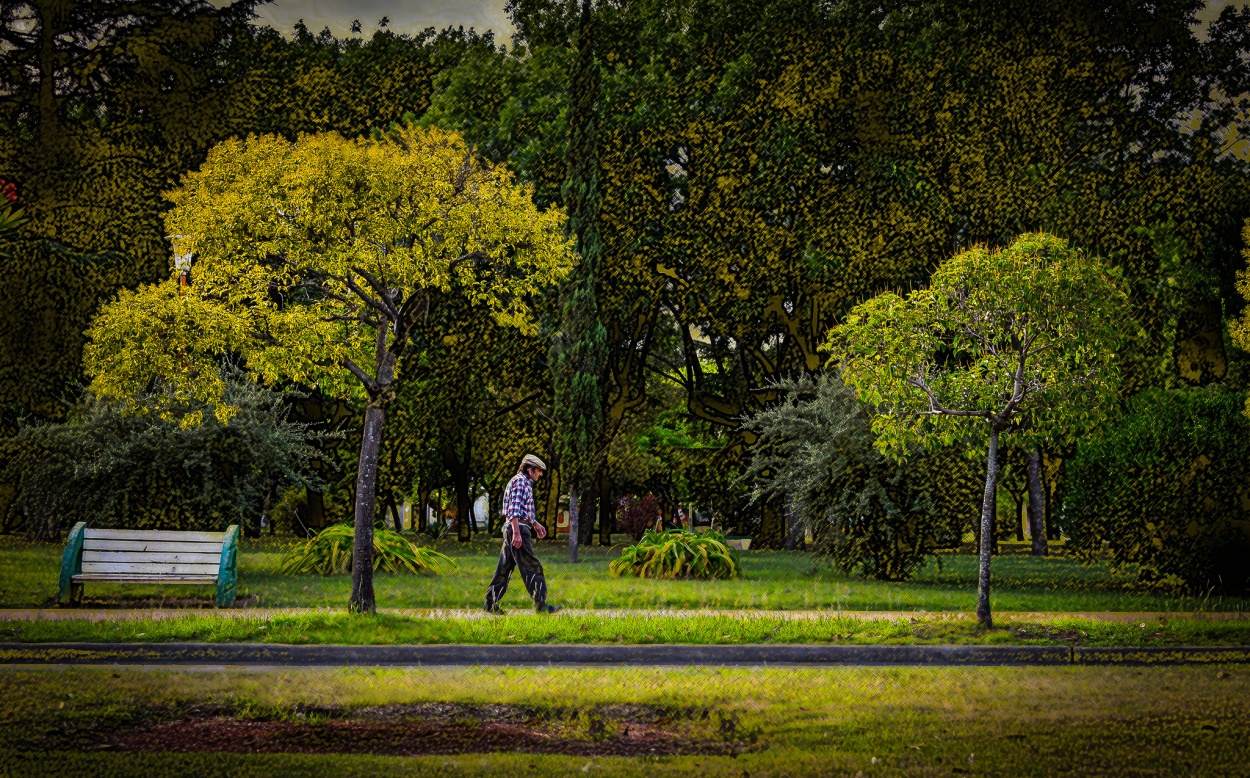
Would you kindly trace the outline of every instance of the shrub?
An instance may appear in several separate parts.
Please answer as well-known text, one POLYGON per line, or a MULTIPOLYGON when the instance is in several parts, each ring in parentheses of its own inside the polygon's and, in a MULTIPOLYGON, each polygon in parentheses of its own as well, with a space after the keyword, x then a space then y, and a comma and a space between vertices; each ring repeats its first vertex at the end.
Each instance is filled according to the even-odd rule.
POLYGON ((623 550, 621 557, 610 564, 609 569, 613 576, 633 575, 638 577, 722 579, 741 577, 741 569, 737 551, 726 544, 724 536, 715 532, 697 533, 682 529, 673 529, 662 532, 647 529, 638 543, 623 550))
POLYGON ((815 381, 807 377, 778 383, 781 402, 747 420, 746 428, 760 435, 744 478, 755 485, 757 499, 784 498, 790 513, 811 528, 819 548, 844 570, 860 569, 867 575, 885 580, 905 580, 937 549, 958 546, 963 530, 979 515, 984 475, 981 465, 963 458, 956 449, 916 454, 901 463, 887 459, 876 448, 869 417, 855 395, 834 375, 827 373, 815 381))
POLYGON ((657 498, 651 494, 639 498, 632 494, 626 494, 617 501, 617 511, 616 525, 617 529, 628 534, 637 542, 641 540, 647 530, 655 527, 659 511, 657 498))
POLYGON ((1060 525, 1070 550, 1086 560, 1109 555, 1115 564, 1136 563, 1140 582, 1157 589, 1203 593, 1213 590, 1231 593, 1245 591, 1250 580, 1250 421, 1243 414, 1244 394, 1210 389, 1167 390, 1151 389, 1133 397, 1126 416, 1098 437, 1083 441, 1067 467, 1060 525))
POLYGON ((320 483, 311 466, 318 453, 312 444, 320 435, 289 419, 284 395, 258 387, 237 369, 225 368, 226 399, 241 410, 222 425, 207 407, 196 406, 203 414, 202 423, 184 428, 151 410, 167 400, 156 393, 140 396, 125 404, 86 398, 65 423, 28 426, 0 442, 0 483, 16 484, 17 490, 9 510, 27 530, 35 538, 52 540, 76 521, 87 521, 91 527, 112 528, 219 531, 234 523, 256 531, 267 493, 280 494, 287 487, 317 487, 320 483))
MULTIPOLYGON (((281 564, 281 572, 285 574, 318 573, 323 575, 349 573, 352 569, 354 526, 347 524, 329 526, 305 542, 297 545, 286 554, 281 564)), ((395 531, 376 526, 373 531, 374 568, 392 572, 406 570, 416 573, 428 572, 439 576, 447 568, 457 567, 451 558, 432 549, 419 547, 395 531)))

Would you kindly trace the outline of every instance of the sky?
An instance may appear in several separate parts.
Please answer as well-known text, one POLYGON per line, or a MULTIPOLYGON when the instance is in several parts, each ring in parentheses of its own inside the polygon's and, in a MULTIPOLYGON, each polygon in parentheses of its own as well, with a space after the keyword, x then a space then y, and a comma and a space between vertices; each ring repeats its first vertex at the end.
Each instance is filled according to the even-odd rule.
MULTIPOLYGON (((303 19, 310 30, 315 33, 328 26, 336 36, 347 36, 353 20, 360 19, 364 35, 369 35, 383 15, 389 18, 391 30, 412 34, 432 26, 439 29, 449 26, 473 27, 479 31, 494 30, 497 44, 509 44, 513 30, 510 21, 503 10, 504 0, 276 0, 260 7, 258 23, 271 26, 288 36, 297 20, 303 19)), ((1199 15, 1202 22, 1209 22, 1227 5, 1246 5, 1250 0, 1208 0, 1206 10, 1199 15)), ((229 0, 217 0, 218 4, 225 4, 229 0)))
POLYGON ((473 27, 479 31, 494 30, 497 44, 510 44, 513 29, 507 15, 503 12, 504 0, 277 0, 258 8, 258 23, 273 27, 284 34, 289 34, 296 22, 302 18, 309 29, 315 33, 328 26, 336 36, 347 36, 353 20, 360 19, 363 34, 367 37, 382 17, 388 17, 392 31, 412 34, 432 26, 438 29, 453 26, 473 27))

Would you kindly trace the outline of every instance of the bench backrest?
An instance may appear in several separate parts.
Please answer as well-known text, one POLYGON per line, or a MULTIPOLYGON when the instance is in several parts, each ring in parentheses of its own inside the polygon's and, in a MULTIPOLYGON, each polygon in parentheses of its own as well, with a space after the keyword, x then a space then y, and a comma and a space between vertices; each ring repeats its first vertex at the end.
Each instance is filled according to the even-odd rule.
POLYGON ((95 529, 87 528, 83 534, 81 572, 144 575, 218 575, 226 533, 95 529))

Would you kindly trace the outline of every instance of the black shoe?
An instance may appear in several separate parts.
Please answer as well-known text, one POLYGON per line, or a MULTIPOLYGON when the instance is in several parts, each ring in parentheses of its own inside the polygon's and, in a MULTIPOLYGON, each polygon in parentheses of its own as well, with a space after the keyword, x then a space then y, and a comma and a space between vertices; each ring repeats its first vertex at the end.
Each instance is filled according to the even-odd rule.
POLYGON ((545 605, 537 608, 537 613, 543 613, 550 614, 555 613, 561 610, 563 606, 553 605, 545 605))
POLYGON ((485 612, 490 615, 500 616, 505 615, 505 611, 500 608, 496 607, 492 609, 488 608, 484 608, 485 612))

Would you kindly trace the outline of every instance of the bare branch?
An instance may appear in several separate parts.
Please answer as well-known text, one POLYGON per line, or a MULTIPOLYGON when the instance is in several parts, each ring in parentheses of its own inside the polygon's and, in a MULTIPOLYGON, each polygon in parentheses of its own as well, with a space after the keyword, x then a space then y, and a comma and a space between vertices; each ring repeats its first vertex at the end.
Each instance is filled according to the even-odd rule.
POLYGON ((358 378, 370 394, 376 394, 380 388, 375 380, 371 377, 350 358, 343 357, 343 365, 358 378))
POLYGON ((354 267, 351 270, 364 278, 373 290, 380 298, 379 302, 386 310, 387 316, 396 322, 399 318, 399 311, 395 307, 391 299, 391 291, 384 286, 377 278, 362 268, 354 267))
POLYGON ((908 384, 924 392, 928 398, 930 407, 929 411, 915 412, 920 416, 936 416, 941 415, 967 417, 983 417, 990 418, 992 414, 982 411, 963 411, 946 408, 937 398, 931 387, 927 383, 926 379, 927 373, 927 366, 921 368, 920 375, 914 378, 907 379, 908 384))
POLYGON ((968 417, 993 418, 992 413, 981 411, 959 411, 948 409, 931 411, 917 411, 912 415, 919 416, 945 416, 968 417))
POLYGON ((475 260, 490 259, 489 255, 481 251, 477 251, 464 254, 450 261, 447 268, 449 274, 460 263, 464 261, 475 260))

